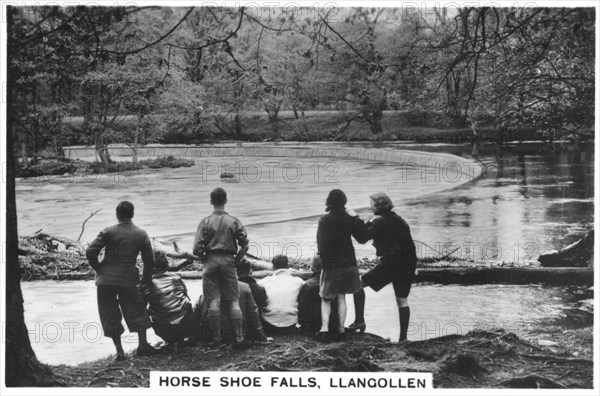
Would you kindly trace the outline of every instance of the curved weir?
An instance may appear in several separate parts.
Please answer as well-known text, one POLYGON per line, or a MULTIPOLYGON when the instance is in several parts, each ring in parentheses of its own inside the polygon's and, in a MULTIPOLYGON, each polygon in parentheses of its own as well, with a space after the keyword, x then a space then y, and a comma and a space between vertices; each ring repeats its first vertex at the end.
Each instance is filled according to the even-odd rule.
MULTIPOLYGON (((151 236, 167 241, 176 241, 182 246, 191 246, 198 222, 211 208, 205 199, 214 187, 224 184, 231 197, 227 210, 239 217, 252 235, 251 241, 257 244, 250 253, 263 257, 270 257, 269 249, 275 246, 292 256, 312 257, 317 220, 324 210, 323 204, 328 192, 334 188, 341 188, 348 196, 348 206, 368 217, 369 195, 377 191, 385 191, 401 209, 408 200, 453 189, 475 180, 482 175, 483 165, 473 160, 445 153, 433 153, 400 149, 393 146, 373 147, 369 144, 327 143, 287 143, 234 143, 197 146, 177 145, 149 145, 138 148, 138 158, 170 156, 195 159, 196 166, 189 168, 130 171, 92 175, 66 175, 35 180, 20 180, 17 188, 21 218, 19 226, 24 235, 42 227, 47 232, 75 239, 81 231, 81 223, 92 211, 103 209, 87 226, 80 240, 91 241, 96 235, 98 228, 114 222, 113 205, 120 200, 126 199, 136 203, 136 223, 148 231, 151 236), (234 179, 220 179, 222 172, 234 174, 234 179), (53 211, 43 210, 50 205, 53 211), (72 205, 74 199, 80 205, 72 205)), ((95 161, 95 151, 92 146, 66 147, 65 153, 69 158, 95 161)), ((131 161, 132 150, 127 145, 110 145, 110 154, 115 161, 131 161)), ((362 255, 372 255, 371 245, 360 245, 357 252, 362 255)))
MULTIPOLYGON (((218 144, 207 146, 169 145, 149 145, 138 148, 138 157, 151 157, 166 156, 199 158, 206 157, 278 157, 354 159, 385 162, 403 165, 403 171, 408 175, 423 173, 439 177, 452 182, 454 186, 468 182, 478 178, 483 173, 483 166, 476 161, 445 153, 434 153, 391 148, 357 147, 327 143, 239 143, 235 144, 218 144)), ((91 146, 72 146, 64 149, 66 157, 74 159, 89 159, 95 157, 95 149, 91 146)), ((122 158, 131 156, 132 152, 131 147, 124 145, 111 145, 109 149, 112 156, 122 158)))

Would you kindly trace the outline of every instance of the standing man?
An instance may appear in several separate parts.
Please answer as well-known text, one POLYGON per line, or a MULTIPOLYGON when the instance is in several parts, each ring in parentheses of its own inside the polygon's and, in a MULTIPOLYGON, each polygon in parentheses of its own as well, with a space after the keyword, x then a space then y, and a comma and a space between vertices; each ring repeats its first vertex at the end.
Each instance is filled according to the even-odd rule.
POLYGON ((247 234, 241 222, 236 218, 225 212, 225 205, 227 201, 227 195, 225 189, 217 188, 210 193, 210 202, 214 208, 213 213, 201 221, 198 227, 194 242, 193 253, 200 258, 204 264, 203 277, 203 294, 209 303, 208 316, 213 332, 213 340, 210 344, 211 349, 223 346, 221 334, 221 312, 220 308, 222 300, 229 304, 228 314, 235 330, 236 339, 233 345, 233 349, 243 349, 249 347, 250 343, 244 340, 243 333, 242 313, 239 304, 239 290, 236 266, 248 250, 248 242, 247 234))
POLYGON ((117 353, 116 361, 126 360, 121 341, 121 335, 124 331, 121 321, 124 317, 130 332, 137 332, 139 341, 137 356, 148 356, 154 354, 158 351, 148 344, 145 331, 152 326, 146 308, 146 304, 138 287, 140 280, 139 272, 136 266, 137 257, 141 251, 144 265, 142 283, 147 284, 151 281, 154 264, 153 252, 150 240, 146 232, 133 224, 132 219, 134 215, 134 205, 128 201, 121 201, 116 208, 117 224, 101 231, 94 241, 87 248, 86 253, 90 266, 96 271, 95 282, 97 286, 97 295, 99 314, 104 334, 113 340, 117 353), (98 256, 104 248, 104 259, 99 263, 98 256))

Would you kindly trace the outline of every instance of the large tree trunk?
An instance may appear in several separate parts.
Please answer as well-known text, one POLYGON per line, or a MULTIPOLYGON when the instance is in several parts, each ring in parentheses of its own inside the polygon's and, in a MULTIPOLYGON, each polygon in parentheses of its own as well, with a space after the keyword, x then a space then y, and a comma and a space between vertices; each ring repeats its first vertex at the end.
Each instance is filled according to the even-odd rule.
POLYGON ((236 112, 234 118, 234 123, 235 129, 236 139, 240 140, 243 139, 244 135, 243 130, 243 126, 241 120, 241 118, 239 112, 236 112))
MULTIPOLYGON (((15 170, 14 139, 12 101, 14 97, 12 93, 14 78, 11 74, 11 67, 8 67, 7 133, 6 143, 7 159, 6 210, 6 273, 6 332, 5 369, 6 387, 12 387, 46 385, 57 385, 52 379, 52 372, 48 367, 39 363, 31 346, 29 335, 24 318, 23 296, 20 285, 21 270, 18 259, 18 244, 17 221, 15 193, 15 170)), ((8 27, 9 37, 7 49, 10 54, 12 47, 18 44, 10 41, 10 34, 13 23, 13 7, 8 8, 8 27)))
POLYGON ((112 162, 108 151, 108 147, 103 144, 102 138, 97 135, 96 134, 95 145, 95 149, 97 154, 100 158, 102 164, 106 166, 112 162))
POLYGON ((383 114, 381 108, 377 108, 372 110, 372 115, 371 132, 374 134, 378 134, 382 132, 382 122, 383 114))

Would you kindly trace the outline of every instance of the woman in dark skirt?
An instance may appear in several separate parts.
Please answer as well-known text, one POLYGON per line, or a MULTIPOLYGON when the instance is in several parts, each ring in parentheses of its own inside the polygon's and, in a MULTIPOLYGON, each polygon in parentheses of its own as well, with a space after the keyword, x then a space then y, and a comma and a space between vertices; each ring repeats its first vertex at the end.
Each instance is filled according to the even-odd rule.
POLYGON ((321 307, 321 330, 317 335, 317 340, 325 342, 336 340, 342 340, 346 337, 344 325, 346 314, 345 294, 352 294, 362 290, 360 282, 354 248, 352 242, 352 236, 360 243, 365 243, 370 239, 369 230, 364 222, 352 211, 345 208, 347 201, 346 195, 340 189, 334 189, 329 194, 326 201, 326 209, 327 213, 320 218, 317 233, 317 243, 322 265, 319 294, 322 300, 321 307), (329 334, 328 329, 332 301, 337 301, 339 324, 339 330, 337 334, 329 334))
POLYGON ((407 300, 415 274, 417 259, 415 246, 411 236, 410 229, 404 219, 392 211, 393 204, 390 198, 383 192, 379 192, 370 196, 372 209, 376 217, 371 222, 367 223, 376 251, 377 256, 381 256, 381 263, 367 273, 363 275, 361 279, 363 284, 370 287, 377 292, 391 282, 393 286, 399 311, 400 333, 399 342, 407 340, 407 332, 410 316, 410 310, 407 300))

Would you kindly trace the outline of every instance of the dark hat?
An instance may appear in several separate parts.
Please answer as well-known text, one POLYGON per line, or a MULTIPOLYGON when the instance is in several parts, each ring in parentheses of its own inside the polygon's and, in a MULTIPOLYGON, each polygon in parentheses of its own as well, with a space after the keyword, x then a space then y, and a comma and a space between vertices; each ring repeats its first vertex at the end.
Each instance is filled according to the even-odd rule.
POLYGON ((339 208, 344 208, 347 202, 347 198, 345 194, 342 190, 338 189, 334 189, 330 191, 330 192, 326 200, 326 205, 327 211, 334 207, 339 208))

